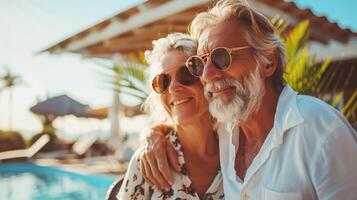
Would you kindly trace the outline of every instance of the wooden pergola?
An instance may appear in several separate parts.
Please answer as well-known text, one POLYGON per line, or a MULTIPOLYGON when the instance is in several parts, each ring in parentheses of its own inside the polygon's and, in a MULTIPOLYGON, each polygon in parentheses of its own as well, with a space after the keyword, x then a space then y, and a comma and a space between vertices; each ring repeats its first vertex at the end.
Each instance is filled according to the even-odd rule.
MULTIPOLYGON (((192 20, 199 12, 207 10, 215 1, 205 0, 148 0, 90 27, 48 47, 41 52, 48 52, 52 54, 60 54, 65 52, 76 53, 89 58, 95 57, 111 59, 116 54, 126 55, 129 54, 136 54, 152 48, 152 41, 166 35, 171 32, 187 32, 188 26, 192 20)), ((357 79, 353 77, 357 77, 357 33, 345 28, 341 28, 336 22, 330 22, 325 16, 317 16, 309 9, 300 9, 292 2, 286 2, 283 0, 249 0, 249 4, 265 15, 271 18, 278 15, 289 23, 287 31, 302 21, 308 19, 310 22, 310 35, 308 39, 310 40, 310 47, 317 47, 312 49, 324 58, 331 56, 334 58, 327 71, 334 71, 332 83, 326 91, 333 91, 347 89, 351 95, 357 88, 357 79), (343 85, 341 79, 352 77, 351 80, 348 85, 343 85)), ((329 72, 323 76, 332 76, 329 72)))
MULTIPOLYGON (((126 54, 144 51, 152 47, 152 41, 166 35, 171 32, 187 32, 187 27, 197 13, 204 11, 211 6, 214 1, 204 0, 151 0, 135 6, 95 25, 61 41, 42 51, 56 54, 66 52, 78 53, 86 57, 98 57, 111 58, 115 53, 126 54)), ((309 9, 299 9, 294 3, 281 0, 252 0, 248 2, 258 10, 270 18, 278 15, 290 23, 291 28, 306 18, 310 21, 310 40, 326 45, 332 40, 337 41, 342 44, 347 44, 351 37, 357 37, 357 33, 353 32, 349 29, 340 28, 337 23, 333 23, 323 16, 317 16, 309 9)))
MULTIPOLYGON (((197 13, 207 10, 214 2, 209 0, 150 0, 144 2, 88 28, 45 49, 41 52, 48 52, 52 54, 59 54, 67 52, 80 54, 85 57, 111 58, 116 54, 136 54, 152 48, 152 41, 166 35, 171 32, 187 32, 188 26, 197 13)), ((335 59, 330 65, 331 69, 337 70, 334 77, 346 77, 352 73, 353 77, 357 77, 357 33, 353 32, 349 29, 341 28, 337 23, 331 22, 324 16, 317 16, 309 9, 300 9, 292 2, 286 2, 282 0, 250 0, 249 4, 265 15, 272 18, 278 15, 290 23, 287 31, 302 21, 308 19, 310 22, 310 35, 309 39, 312 46, 321 45, 316 51, 325 58, 331 56, 335 59)), ((353 79, 346 88, 357 88, 357 79, 353 79)), ((344 85, 338 85, 341 89, 344 85)))

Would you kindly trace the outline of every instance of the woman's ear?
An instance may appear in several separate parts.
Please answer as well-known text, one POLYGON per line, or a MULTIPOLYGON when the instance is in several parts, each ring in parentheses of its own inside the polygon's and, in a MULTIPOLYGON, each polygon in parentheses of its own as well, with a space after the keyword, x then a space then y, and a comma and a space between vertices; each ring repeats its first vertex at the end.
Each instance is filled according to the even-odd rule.
POLYGON ((279 60, 278 57, 277 49, 274 49, 270 54, 265 57, 269 60, 269 63, 265 64, 262 68, 261 70, 264 77, 271 77, 273 75, 277 68, 279 60))

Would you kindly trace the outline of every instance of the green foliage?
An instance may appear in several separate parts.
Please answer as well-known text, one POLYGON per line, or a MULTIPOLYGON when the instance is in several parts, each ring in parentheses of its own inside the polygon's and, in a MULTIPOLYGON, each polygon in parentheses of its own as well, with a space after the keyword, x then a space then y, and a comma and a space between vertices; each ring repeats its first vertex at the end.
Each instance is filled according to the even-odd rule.
POLYGON ((106 65, 102 63, 101 64, 106 70, 107 74, 105 74, 106 79, 106 83, 110 85, 113 90, 121 94, 130 95, 128 96, 135 97, 141 103, 147 98, 148 92, 146 87, 145 70, 147 66, 145 62, 144 55, 143 53, 140 53, 139 56, 130 55, 124 59, 119 59, 115 60, 113 65, 106 65))
MULTIPOLYGON (((292 29, 285 34, 284 33, 288 26, 288 23, 284 22, 280 17, 272 18, 272 23, 276 26, 277 32, 281 35, 286 47, 286 62, 284 78, 285 80, 292 88, 300 93, 305 94, 313 95, 326 101, 336 108, 344 95, 343 91, 338 91, 333 85, 337 85, 342 82, 346 86, 351 79, 351 77, 338 77, 339 83, 332 83, 331 78, 336 74, 336 70, 327 70, 332 60, 331 57, 323 61, 319 65, 316 59, 316 55, 311 55, 308 49, 309 21, 305 20, 292 29)), ((341 111, 351 122, 357 121, 357 119, 354 115, 357 105, 356 106, 357 96, 357 91, 355 91, 349 99, 345 100, 345 104, 341 111)))
MULTIPOLYGON (((316 55, 312 55, 309 53, 307 40, 309 33, 308 31, 309 27, 309 23, 307 20, 302 22, 295 27, 282 38, 284 42, 286 47, 286 62, 284 78, 289 85, 295 90, 301 93, 306 94, 310 94, 315 95, 322 94, 325 83, 322 76, 326 71, 329 65, 333 58, 329 58, 322 62, 321 66, 317 66, 316 55)), ((277 25, 280 31, 288 26, 281 23, 277 25)))
POLYGON ((357 107, 357 90, 355 90, 351 96, 346 102, 346 103, 342 109, 341 111, 351 123, 352 121, 355 126, 357 122, 357 116, 355 115, 357 107))

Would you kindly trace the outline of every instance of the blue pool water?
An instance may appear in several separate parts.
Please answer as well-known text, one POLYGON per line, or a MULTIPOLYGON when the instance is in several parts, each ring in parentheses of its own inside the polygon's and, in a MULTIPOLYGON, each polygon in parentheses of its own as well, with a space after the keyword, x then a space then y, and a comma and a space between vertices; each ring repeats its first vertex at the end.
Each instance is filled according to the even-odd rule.
POLYGON ((52 167, 46 167, 28 163, 20 163, 15 164, 0 164, 0 200, 73 200, 104 200, 106 192, 115 179, 115 177, 112 177, 100 175, 83 175, 66 171, 52 167))

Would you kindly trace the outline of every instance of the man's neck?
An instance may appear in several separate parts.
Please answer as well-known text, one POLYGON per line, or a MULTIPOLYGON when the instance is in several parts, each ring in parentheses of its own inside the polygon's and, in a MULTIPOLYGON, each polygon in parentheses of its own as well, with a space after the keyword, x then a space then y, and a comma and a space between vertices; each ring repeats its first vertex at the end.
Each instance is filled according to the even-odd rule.
POLYGON ((271 86, 266 88, 266 92, 262 100, 260 107, 257 112, 253 114, 245 121, 240 123, 239 126, 245 136, 246 141, 248 144, 252 142, 257 142, 262 145, 264 142, 266 137, 272 128, 274 123, 274 119, 277 107, 278 101, 281 91, 281 89, 275 89, 271 86))
POLYGON ((260 107, 256 113, 251 115, 246 121, 239 123, 239 144, 235 162, 235 168, 237 176, 244 180, 247 170, 260 150, 266 138, 273 126, 275 114, 281 89, 277 90, 267 87, 266 93, 264 96, 260 107))

